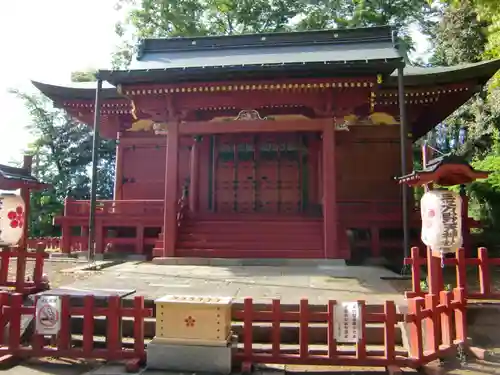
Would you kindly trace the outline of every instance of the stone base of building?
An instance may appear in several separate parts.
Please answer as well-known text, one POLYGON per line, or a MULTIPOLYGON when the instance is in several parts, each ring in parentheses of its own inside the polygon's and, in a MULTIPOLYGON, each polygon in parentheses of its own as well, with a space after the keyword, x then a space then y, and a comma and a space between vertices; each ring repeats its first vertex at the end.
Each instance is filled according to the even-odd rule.
POLYGON ((224 346, 199 345, 176 343, 166 343, 161 340, 153 339, 147 346, 147 365, 148 369, 162 370, 167 371, 194 372, 198 372, 224 374, 230 374, 232 367, 232 357, 233 345, 230 343, 224 346))

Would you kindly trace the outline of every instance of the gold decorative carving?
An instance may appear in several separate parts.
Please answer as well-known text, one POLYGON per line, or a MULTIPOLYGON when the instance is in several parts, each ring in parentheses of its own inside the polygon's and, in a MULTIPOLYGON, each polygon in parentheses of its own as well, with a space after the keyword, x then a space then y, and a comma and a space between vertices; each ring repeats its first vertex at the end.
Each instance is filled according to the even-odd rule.
MULTIPOLYGON (((304 115, 300 114, 277 114, 279 115, 274 115, 266 116, 264 120, 283 121, 305 120, 310 120, 310 118, 304 115)), ((218 122, 233 121, 236 119, 233 117, 223 116, 219 116, 209 120, 212 122, 218 122)))
POLYGON ((360 125, 398 125, 399 123, 394 117, 386 113, 382 112, 375 112, 365 118, 362 118, 354 114, 349 114, 351 115, 344 116, 344 122, 347 126, 360 125))
POLYGON ((262 121, 263 120, 267 120, 267 117, 262 118, 257 110, 242 110, 242 112, 241 110, 235 119, 234 117, 234 121, 253 121, 258 120, 262 121))
POLYGON ((153 130, 154 125, 155 123, 153 120, 149 119, 140 119, 132 123, 132 126, 126 131, 133 132, 145 131, 147 132, 153 130))
POLYGON ((349 131, 349 126, 345 123, 341 123, 339 124, 335 124, 335 130, 338 131, 349 131))

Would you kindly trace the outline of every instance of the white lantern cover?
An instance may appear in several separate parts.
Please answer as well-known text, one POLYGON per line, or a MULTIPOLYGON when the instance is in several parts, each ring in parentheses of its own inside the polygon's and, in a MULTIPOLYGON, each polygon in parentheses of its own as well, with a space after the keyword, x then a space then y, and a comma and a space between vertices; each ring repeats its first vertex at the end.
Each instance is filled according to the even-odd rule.
POLYGON ((17 244, 22 237, 24 226, 28 224, 25 221, 25 203, 21 196, 13 194, 8 194, 4 193, 0 195, 0 246, 12 246, 17 244))
POLYGON ((434 251, 442 253, 449 253, 454 252, 463 245, 462 230, 462 200, 459 194, 452 191, 444 190, 433 190, 425 193, 421 200, 421 209, 422 229, 421 238, 424 244, 428 246, 434 251))

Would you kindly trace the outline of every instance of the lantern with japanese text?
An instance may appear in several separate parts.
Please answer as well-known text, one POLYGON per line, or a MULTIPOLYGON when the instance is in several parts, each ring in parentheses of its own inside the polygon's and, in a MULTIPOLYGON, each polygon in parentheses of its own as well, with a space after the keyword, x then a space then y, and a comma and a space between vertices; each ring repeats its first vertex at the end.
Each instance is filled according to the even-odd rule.
POLYGON ((433 190, 425 193, 421 200, 422 235, 421 236, 423 243, 431 248, 433 252, 446 253, 454 252, 462 246, 462 203, 460 195, 452 191, 444 190, 433 190))
POLYGON ((26 225, 25 220, 25 203, 21 196, 12 194, 4 194, 0 194, 0 246, 9 246, 16 245, 22 237, 24 225, 26 225))

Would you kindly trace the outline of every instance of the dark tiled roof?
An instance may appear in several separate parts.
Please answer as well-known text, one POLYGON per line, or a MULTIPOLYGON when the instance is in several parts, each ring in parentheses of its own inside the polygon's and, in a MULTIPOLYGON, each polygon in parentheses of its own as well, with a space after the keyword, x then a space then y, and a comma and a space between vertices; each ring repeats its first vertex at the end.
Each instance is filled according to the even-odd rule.
POLYGON ((124 83, 173 82, 184 80, 214 80, 221 77, 228 80, 228 75, 263 77, 266 73, 275 75, 279 73, 296 76, 303 74, 324 74, 335 75, 361 72, 384 73, 389 74, 404 60, 394 45, 393 32, 390 27, 375 27, 354 29, 283 33, 242 35, 211 37, 147 39, 142 42, 136 61, 133 61, 129 70, 117 71, 102 71, 98 73, 100 77, 114 84, 124 83))
POLYGON ((481 171, 475 169, 461 156, 451 154, 447 154, 429 161, 426 167, 420 170, 415 170, 404 176, 394 178, 400 183, 405 183, 411 186, 425 184, 433 182, 443 186, 450 186, 469 183, 477 179, 488 177, 489 172, 481 171))
MULTIPOLYGON (((95 100, 95 93, 97 86, 97 82, 72 82, 62 85, 49 84, 36 81, 32 81, 32 84, 46 96, 55 101, 60 100, 95 100)), ((123 99, 124 97, 117 92, 116 87, 106 82, 103 82, 103 87, 102 94, 104 99, 123 99)))
POLYGON ((23 168, 18 168, 5 165, 0 165, 0 189, 5 190, 10 190, 19 188, 23 186, 27 186, 31 188, 44 188, 50 186, 45 184, 41 183, 27 170, 23 168))
MULTIPOLYGON (((405 86, 416 86, 435 85, 451 83, 469 80, 475 80, 482 84, 486 83, 500 68, 500 59, 486 61, 445 67, 422 67, 408 66, 404 68, 405 82, 405 86)), ((397 86, 397 71, 395 71, 387 81, 386 86, 397 86)))

